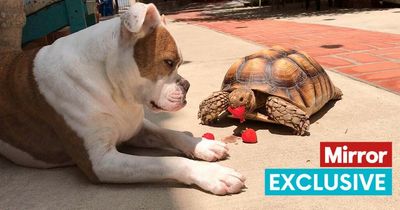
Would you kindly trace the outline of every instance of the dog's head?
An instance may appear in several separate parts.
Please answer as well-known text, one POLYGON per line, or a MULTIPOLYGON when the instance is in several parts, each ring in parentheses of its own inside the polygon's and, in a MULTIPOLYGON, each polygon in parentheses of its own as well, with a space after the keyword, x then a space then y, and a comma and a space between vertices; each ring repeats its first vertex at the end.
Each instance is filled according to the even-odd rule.
POLYGON ((127 12, 121 16, 121 39, 124 43, 129 42, 133 43, 133 57, 141 78, 146 81, 146 85, 141 86, 142 90, 138 90, 137 94, 141 94, 140 101, 154 111, 176 111, 182 108, 186 105, 186 94, 190 86, 189 82, 180 76, 177 72, 178 67, 182 64, 183 60, 179 49, 174 39, 165 26, 165 20, 160 15, 155 6, 151 4, 134 3, 127 12))

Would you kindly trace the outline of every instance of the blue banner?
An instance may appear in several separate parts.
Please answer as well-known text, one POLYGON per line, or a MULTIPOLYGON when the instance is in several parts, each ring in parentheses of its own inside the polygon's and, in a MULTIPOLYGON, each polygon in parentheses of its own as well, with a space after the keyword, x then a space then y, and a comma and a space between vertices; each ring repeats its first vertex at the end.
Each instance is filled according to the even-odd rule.
POLYGON ((370 168, 366 169, 356 168, 270 168, 265 169, 265 196, 288 195, 335 195, 339 196, 356 195, 392 195, 392 168, 370 168))

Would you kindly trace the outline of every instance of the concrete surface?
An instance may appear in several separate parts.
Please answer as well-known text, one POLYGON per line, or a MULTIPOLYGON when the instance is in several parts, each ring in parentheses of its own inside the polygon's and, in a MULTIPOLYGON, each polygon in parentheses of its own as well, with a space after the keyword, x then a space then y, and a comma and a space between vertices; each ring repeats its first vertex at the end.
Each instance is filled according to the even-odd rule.
MULTIPOLYGON (((18 167, 6 160, 0 158, 0 209, 219 209, 368 209, 394 209, 400 205, 399 194, 400 185, 399 180, 400 121, 400 96, 348 78, 332 72, 328 72, 335 84, 342 89, 344 96, 343 100, 330 104, 313 118, 309 136, 301 137, 292 135, 290 130, 281 126, 247 121, 241 127, 256 127, 259 140, 258 144, 244 144, 240 141, 235 144, 230 144, 230 159, 219 163, 235 168, 247 177, 247 189, 240 194, 228 196, 216 196, 178 184, 141 184, 91 185, 78 169, 73 167, 49 170, 40 170, 18 167), (319 141, 393 141, 393 196, 354 196, 330 197, 324 196, 308 197, 296 196, 288 197, 282 196, 264 197, 264 169, 271 167, 319 167, 319 141)), ((191 82, 191 88, 188 94, 188 106, 177 113, 168 114, 148 115, 157 123, 168 128, 191 132, 197 136, 207 132, 213 132, 218 139, 232 134, 239 124, 233 120, 226 120, 214 127, 199 125, 197 118, 198 103, 213 91, 218 90, 225 72, 234 60, 261 48, 257 45, 200 27, 181 23, 174 23, 169 26, 181 47, 184 59, 188 62, 178 70, 191 82)))
POLYGON ((374 11, 364 11, 349 13, 341 13, 325 15, 317 15, 313 16, 299 17, 282 18, 280 19, 293 21, 303 23, 310 23, 328 25, 346 27, 390 33, 400 34, 400 25, 398 21, 400 18, 400 8, 395 8, 393 9, 386 9, 374 11))

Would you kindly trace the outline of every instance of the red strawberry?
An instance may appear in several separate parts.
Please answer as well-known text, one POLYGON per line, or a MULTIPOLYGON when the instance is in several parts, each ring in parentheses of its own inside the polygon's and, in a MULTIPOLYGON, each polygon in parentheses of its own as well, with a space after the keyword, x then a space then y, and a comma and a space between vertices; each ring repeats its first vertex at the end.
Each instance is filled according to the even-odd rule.
POLYGON ((243 106, 241 106, 236 108, 228 107, 228 111, 231 113, 234 118, 239 118, 241 123, 245 121, 245 107, 243 106))
POLYGON ((256 132, 252 129, 251 128, 247 128, 246 130, 242 132, 242 139, 244 143, 257 143, 257 137, 256 132))
POLYGON ((213 134, 211 133, 207 133, 209 132, 205 133, 201 136, 204 138, 210 140, 215 140, 215 138, 213 134))

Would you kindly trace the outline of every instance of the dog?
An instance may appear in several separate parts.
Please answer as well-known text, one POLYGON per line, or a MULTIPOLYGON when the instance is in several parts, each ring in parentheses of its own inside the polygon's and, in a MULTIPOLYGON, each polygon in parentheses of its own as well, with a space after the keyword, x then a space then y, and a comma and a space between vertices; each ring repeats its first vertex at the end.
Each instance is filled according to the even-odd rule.
POLYGON ((81 31, 59 39, 51 45, 30 51, 1 53, 0 59, 0 154, 19 165, 38 168, 48 168, 77 165, 93 183, 125 183, 154 182, 173 180, 189 185, 195 185, 214 194, 223 195, 241 192, 245 185, 245 177, 233 169, 212 162, 224 159, 229 155, 227 145, 219 141, 211 141, 200 138, 192 137, 181 132, 161 128, 144 118, 145 107, 155 112, 178 111, 186 105, 186 94, 191 84, 177 73, 177 69, 183 62, 181 54, 175 40, 166 27, 165 21, 153 4, 134 3, 121 17, 107 20, 81 31), (122 144, 133 146, 177 149, 188 157, 155 157, 131 155, 119 152, 116 147, 122 144))

